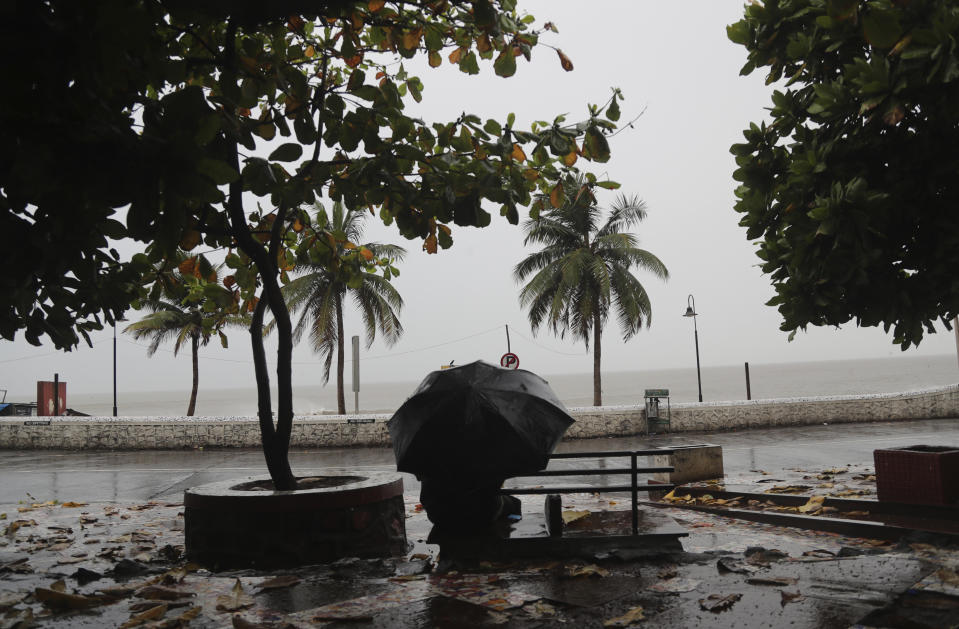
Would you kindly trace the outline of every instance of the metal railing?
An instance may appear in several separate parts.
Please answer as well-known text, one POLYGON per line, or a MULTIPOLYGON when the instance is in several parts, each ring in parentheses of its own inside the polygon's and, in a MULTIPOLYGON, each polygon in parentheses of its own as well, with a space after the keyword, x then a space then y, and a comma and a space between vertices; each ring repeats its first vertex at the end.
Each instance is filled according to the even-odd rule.
POLYGON ((637 459, 642 456, 672 455, 674 451, 670 449, 613 451, 553 453, 549 461, 556 459, 599 458, 630 458, 630 466, 614 468, 545 470, 533 473, 517 475, 518 478, 565 476, 617 475, 630 475, 630 485, 607 485, 583 487, 530 487, 504 488, 499 493, 515 495, 582 493, 586 492, 593 493, 630 492, 632 512, 632 535, 638 535, 638 491, 667 491, 673 488, 673 484, 638 484, 638 474, 674 472, 673 466, 648 467, 639 467, 637 459))

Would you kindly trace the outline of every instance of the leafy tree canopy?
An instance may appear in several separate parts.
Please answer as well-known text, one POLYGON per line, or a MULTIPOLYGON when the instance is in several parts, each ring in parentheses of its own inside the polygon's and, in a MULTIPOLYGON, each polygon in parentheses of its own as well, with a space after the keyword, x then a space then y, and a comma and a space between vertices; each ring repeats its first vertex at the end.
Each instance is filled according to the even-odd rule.
MULTIPOLYGON (((257 273, 238 270, 251 261, 289 271, 281 257, 299 208, 324 197, 353 210, 369 210, 432 253, 451 244, 451 225, 485 226, 494 207, 513 224, 536 192, 548 192, 580 158, 602 162, 610 158, 607 138, 619 116, 618 91, 603 106, 591 106, 582 122, 571 124, 562 117, 524 129, 514 128, 514 119, 495 120, 464 113, 433 123, 407 115, 404 103, 422 98, 423 83, 407 71, 402 61, 421 53, 433 67, 453 63, 463 72, 476 75, 485 64, 502 78, 515 74, 518 61, 528 60, 543 31, 510 0, 386 2, 296 1, 261 3, 105 0, 94 3, 26 0, 14 3, 14 17, 0 24, 0 51, 13 63, 4 84, 4 104, 0 109, 0 233, 7 235, 0 298, 0 336, 11 340, 21 329, 32 344, 47 336, 60 348, 72 348, 104 319, 111 323, 138 294, 137 278, 149 265, 182 249, 226 247, 243 249, 227 259, 248 310, 256 303, 257 273), (150 253, 123 264, 110 242, 124 238, 156 243, 150 253), (255 209, 245 208, 244 196, 261 200, 255 209)), ((570 70, 573 64, 557 49, 558 62, 570 70)), ((364 260, 356 259, 355 272, 366 272, 364 260)))
POLYGON ((731 147, 737 162, 737 209, 749 239, 759 239, 758 253, 777 293, 768 304, 777 306, 783 317, 782 329, 794 332, 809 325, 839 325, 854 319, 859 326, 883 326, 904 349, 921 341, 924 331, 932 333, 936 319, 946 324, 959 313, 959 177, 959 107, 959 4, 944 0, 772 0, 747 5, 744 19, 728 27, 728 38, 749 50, 743 75, 766 67, 769 83, 785 83, 772 94, 771 123, 752 124, 744 133, 746 142, 731 147))

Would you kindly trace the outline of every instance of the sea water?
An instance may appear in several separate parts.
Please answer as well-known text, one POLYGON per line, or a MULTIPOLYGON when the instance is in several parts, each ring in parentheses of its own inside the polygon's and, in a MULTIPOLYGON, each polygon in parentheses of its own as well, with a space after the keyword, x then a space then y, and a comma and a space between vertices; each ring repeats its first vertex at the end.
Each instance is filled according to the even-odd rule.
MULTIPOLYGON (((955 355, 927 356, 750 365, 751 399, 771 399, 906 392, 959 383, 959 369, 955 355)), ((648 388, 669 389, 671 402, 695 402, 699 398, 696 368, 603 372, 602 377, 603 405, 642 405, 644 390, 648 388)), ((185 414, 190 391, 184 390, 139 392, 123 391, 118 392, 118 411, 120 416, 168 416, 185 414)), ((201 386, 198 395, 196 416, 254 416, 256 412, 256 393, 254 389, 206 389, 201 386)), ((702 367, 701 374, 703 402, 747 400, 745 365, 702 367)), ((414 390, 419 382, 412 380, 399 382, 371 382, 362 384, 359 399, 359 412, 392 413, 414 390)), ((561 400, 569 407, 590 406, 593 402, 592 373, 544 375, 561 400)), ((331 413, 336 410, 335 386, 331 383, 326 386, 294 384, 294 412, 299 415, 331 413)), ((69 407, 91 415, 112 415, 113 393, 86 393, 70 392, 69 407)), ((347 373, 346 407, 349 414, 354 411, 355 401, 347 373)))

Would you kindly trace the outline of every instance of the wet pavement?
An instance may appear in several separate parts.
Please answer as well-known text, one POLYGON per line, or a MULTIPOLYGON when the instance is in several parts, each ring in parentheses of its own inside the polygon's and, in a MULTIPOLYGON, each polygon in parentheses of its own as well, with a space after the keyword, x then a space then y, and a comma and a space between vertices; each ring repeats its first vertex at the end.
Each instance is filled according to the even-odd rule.
MULTIPOLYGON (((431 526, 417 506, 417 485, 406 483, 407 533, 413 546, 406 556, 383 560, 346 559, 334 564, 282 571, 210 572, 182 561, 182 492, 187 486, 263 473, 262 456, 258 451, 84 452, 3 452, 0 457, 0 511, 6 531, 0 539, 0 629, 35 625, 55 627, 270 627, 359 626, 382 627, 625 627, 942 627, 959 625, 959 551, 945 538, 918 536, 893 543, 780 527, 673 508, 655 509, 686 529, 682 551, 640 556, 612 551, 578 559, 450 562, 425 540, 431 526)), ((563 443, 564 451, 620 450, 705 442, 723 445, 727 486, 755 492, 805 483, 813 493, 857 490, 859 499, 874 497, 870 476, 873 449, 922 444, 959 444, 959 421, 929 421, 786 428, 700 435, 687 434, 563 443)), ((393 469, 390 449, 295 451, 290 457, 296 473, 393 469)), ((563 485, 582 483, 585 492, 563 496, 570 528, 583 525, 588 513, 629 508, 627 498, 588 491, 601 477, 564 477, 563 485)), ((541 511, 542 498, 524 497, 524 514, 529 520, 541 511)), ((563 464, 595 466, 598 462, 575 460, 563 464)))

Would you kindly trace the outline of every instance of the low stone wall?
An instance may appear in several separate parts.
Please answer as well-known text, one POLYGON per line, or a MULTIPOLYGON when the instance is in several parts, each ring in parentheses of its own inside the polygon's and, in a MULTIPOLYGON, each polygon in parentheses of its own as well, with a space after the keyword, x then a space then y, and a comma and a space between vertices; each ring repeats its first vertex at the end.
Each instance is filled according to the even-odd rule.
MULTIPOLYGON (((69 417, 53 418, 49 424, 39 425, 43 418, 11 418, 0 418, 0 449, 178 449, 202 447, 227 448, 254 448, 260 445, 258 422, 252 417, 69 417)), ((671 432, 709 432, 751 428, 830 423, 947 418, 959 418, 959 385, 938 389, 897 394, 705 403, 673 404, 671 408, 671 432)), ((291 442, 292 447, 324 447, 389 446, 390 440, 386 425, 389 415, 300 417, 295 417, 291 442)), ((578 421, 567 431, 566 439, 638 435, 645 432, 645 414, 642 406, 572 408, 569 413, 578 421)))

